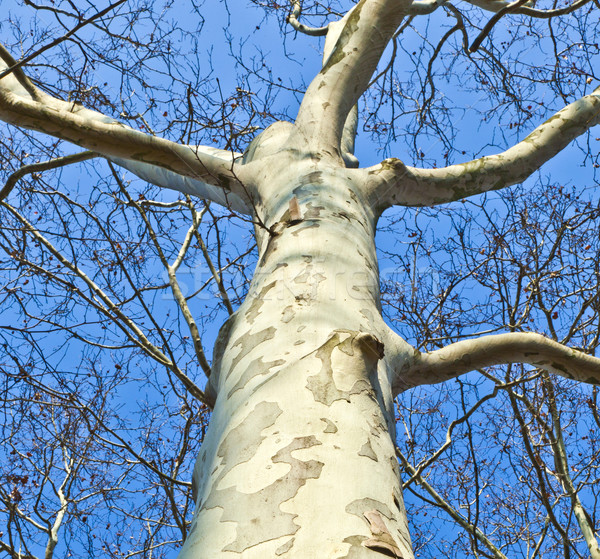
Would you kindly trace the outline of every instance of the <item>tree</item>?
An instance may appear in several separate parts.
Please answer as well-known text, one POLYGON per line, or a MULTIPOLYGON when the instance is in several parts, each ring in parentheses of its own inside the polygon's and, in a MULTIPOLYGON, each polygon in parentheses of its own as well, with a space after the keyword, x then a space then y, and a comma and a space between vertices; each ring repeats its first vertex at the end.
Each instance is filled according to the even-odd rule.
MULTIPOLYGON (((174 66, 176 37, 153 7, 120 0, 96 12, 65 3, 39 4, 26 0, 23 5, 54 18, 66 31, 47 39, 44 29, 33 29, 19 61, 14 54, 22 35, 0 50, 0 118, 22 131, 4 141, 4 159, 16 167, 5 183, 3 249, 11 258, 6 296, 14 333, 24 346, 5 345, 6 394, 24 407, 11 413, 4 436, 14 451, 11 467, 37 469, 32 501, 23 504, 25 475, 12 473, 13 490, 2 495, 9 528, 0 548, 8 557, 34 556, 34 538, 45 538, 46 557, 52 557, 66 512, 74 519, 64 543, 72 553, 85 543, 87 518, 95 502, 107 502, 105 553, 152 556, 166 548, 164 525, 185 542, 180 557, 413 557, 399 468, 441 509, 463 528, 476 555, 504 557, 516 552, 530 558, 559 545, 564 556, 600 556, 594 518, 580 497, 586 486, 570 470, 557 387, 547 372, 582 383, 600 384, 600 359, 565 344, 576 339, 581 349, 593 350, 597 343, 597 267, 588 260, 592 282, 583 282, 584 265, 557 254, 563 242, 594 224, 598 209, 585 202, 530 203, 525 209, 509 196, 506 223, 496 223, 500 197, 488 202, 483 194, 520 183, 600 121, 600 88, 593 89, 598 5, 588 0, 547 8, 524 2, 479 1, 456 6, 450 2, 373 0, 312 5, 265 3, 266 14, 286 14, 283 31, 325 37, 323 63, 305 86, 281 84, 300 97, 297 116, 285 118, 272 95, 278 80, 264 71, 267 55, 251 62, 230 48, 247 78, 263 79, 262 98, 241 83, 229 97, 202 73, 191 82, 174 66), (384 322, 374 233, 383 212, 393 207, 443 208, 452 202, 473 197, 489 227, 490 245, 479 248, 481 261, 470 258, 479 241, 469 239, 469 222, 455 216, 445 254, 464 255, 464 272, 497 297, 503 308, 473 320, 490 334, 454 341, 467 320, 449 320, 461 307, 458 276, 444 279, 436 316, 427 318, 430 298, 416 277, 410 301, 388 289, 403 318, 432 351, 418 351, 384 322), (497 521, 504 513, 497 506, 486 516, 479 512, 483 489, 476 452, 488 436, 472 427, 469 418, 499 392, 510 404, 535 483, 529 486, 544 508, 544 520, 531 520, 526 537, 497 521), (460 381, 462 418, 448 426, 449 439, 459 423, 466 425, 464 470, 456 475, 469 509, 466 514, 452 505, 452 480, 443 496, 424 473, 446 449, 416 440, 414 407, 401 402, 410 438, 396 449, 396 397, 422 386, 444 383, 476 370, 495 388, 487 398, 460 381), (438 96, 441 69, 475 75, 466 87, 478 85, 492 97, 485 118, 503 124, 503 107, 516 134, 548 110, 525 100, 554 91, 563 104, 522 139, 507 145, 505 150, 451 165, 458 156, 451 102, 438 96), (177 274, 183 263, 203 258, 228 318, 218 332, 210 364, 201 339, 211 311, 199 320, 177 274), (256 270, 233 301, 222 274, 239 266, 246 247, 224 260, 220 252, 221 224, 225 218, 253 225, 257 249, 256 270), (46 172, 101 157, 109 174, 87 204, 43 183, 46 172), (406 137, 417 167, 393 157, 363 168, 353 152, 362 98, 364 129, 406 137), (541 285, 550 280, 582 284, 567 295, 556 284, 554 298, 576 302, 569 336, 534 334, 525 325, 536 309, 552 323, 561 308, 547 302, 541 285), (127 403, 106 397, 114 386, 131 383, 141 356, 152 364, 140 373, 142 449, 125 436, 127 403), (529 37, 539 38, 538 20, 550 28, 553 78, 545 84, 544 70, 528 66, 540 54, 511 58, 529 37), (189 502, 174 495, 190 488, 179 479, 209 407, 212 411, 193 474, 194 521, 187 525, 189 502), (65 330, 84 357, 76 368, 35 335, 65 330), (185 197, 131 196, 121 168, 150 183, 181 192, 185 197), (116 515, 124 527, 132 515, 146 531, 136 551, 110 519, 116 515), (147 512, 123 504, 137 502, 149 475, 164 497, 149 496, 147 512), (547 257, 536 240, 546 212, 555 242, 547 257), (168 287, 180 314, 172 318, 151 298, 168 287), (31 177, 19 209, 7 197, 20 179, 31 177), (108 99, 97 82, 117 79, 121 100, 108 99), (413 48, 414 37, 429 20, 444 23, 413 48), (440 135, 439 153, 425 153, 419 143, 432 134, 440 135), (151 281, 156 269, 144 262, 150 249, 165 273, 163 282, 151 281), (140 110, 129 91, 138 79, 148 110, 140 110), (217 141, 218 147, 194 144, 200 126, 217 141), (557 257, 576 269, 566 278, 551 267, 557 257), (29 452, 21 449, 14 433, 37 441, 29 452), (71 154, 48 136, 86 148, 71 154), (25 162, 32 150, 48 155, 48 161, 25 162), (322 25, 311 28, 300 21, 302 11, 322 25), (193 371, 198 364, 208 378, 204 389, 193 371), (49 492, 59 503, 52 512, 44 508, 49 492), (414 65, 413 75, 404 83, 402 64, 414 65), (177 244, 175 229, 188 222, 184 239, 177 244), (516 292, 530 301, 523 316, 516 292), (515 267, 517 289, 505 287, 515 267), (108 77, 91 72, 101 60, 108 77), (556 517, 567 499, 568 520, 556 517), (502 375, 489 367, 515 364, 502 375), (413 123, 400 129, 399 111, 413 123), (131 62, 122 60, 125 46, 133 50, 131 62), (34 287, 25 288, 33 274, 39 278, 34 287), (120 361, 132 347, 138 355, 120 361), (165 447, 180 449, 165 458, 165 447), (205 235, 216 237, 214 251, 205 235), (214 96, 219 110, 209 112, 214 96)), ((429 236, 417 232, 417 258, 439 267, 429 236)), ((590 167, 598 163, 590 140, 584 150, 590 167)), ((180 24, 176 29, 183 44, 196 38, 180 24)), ((433 411, 425 428, 445 424, 433 411)), ((594 474, 594 441, 585 476, 594 474)), ((501 467, 518 454, 505 447, 501 467)), ((590 397, 590 414, 597 421, 596 401, 590 397)), ((495 438, 504 426, 496 415, 495 438)), ((185 60, 193 70, 199 59, 185 60)))

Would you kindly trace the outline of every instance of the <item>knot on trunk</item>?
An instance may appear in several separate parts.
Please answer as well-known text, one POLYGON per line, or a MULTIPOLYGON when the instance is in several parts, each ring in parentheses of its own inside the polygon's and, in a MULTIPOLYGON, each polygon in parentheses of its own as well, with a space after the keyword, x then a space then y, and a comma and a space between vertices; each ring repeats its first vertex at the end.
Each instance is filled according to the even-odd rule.
POLYGON ((359 332, 355 338, 355 342, 361 349, 361 350, 377 360, 384 358, 384 344, 372 334, 364 332, 359 332))

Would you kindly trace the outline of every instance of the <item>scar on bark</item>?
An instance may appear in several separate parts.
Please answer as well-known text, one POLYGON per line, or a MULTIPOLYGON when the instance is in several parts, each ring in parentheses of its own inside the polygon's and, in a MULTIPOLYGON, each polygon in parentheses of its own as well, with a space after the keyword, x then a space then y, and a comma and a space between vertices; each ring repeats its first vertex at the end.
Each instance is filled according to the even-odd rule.
POLYGON ((289 202, 289 224, 292 225, 301 221, 302 221, 302 214, 300 209, 298 200, 296 196, 293 196, 289 202))
POLYGON ((384 346, 375 336, 369 333, 345 330, 336 330, 326 342, 314 352, 315 357, 322 361, 322 369, 316 374, 308 377, 306 388, 313 393, 315 400, 329 406, 335 401, 343 399, 350 401, 351 396, 372 390, 371 382, 368 377, 376 369, 378 360, 383 357, 384 346), (354 376, 355 381, 351 388, 339 388, 334 379, 334 372, 333 355, 335 349, 356 360, 355 366, 345 370, 346 375, 354 376), (361 359, 366 367, 360 365, 361 359))
POLYGON ((376 510, 365 511, 364 516, 368 523, 373 537, 367 539, 362 542, 363 546, 391 557, 398 559, 402 559, 402 555, 386 525, 381 514, 376 510))

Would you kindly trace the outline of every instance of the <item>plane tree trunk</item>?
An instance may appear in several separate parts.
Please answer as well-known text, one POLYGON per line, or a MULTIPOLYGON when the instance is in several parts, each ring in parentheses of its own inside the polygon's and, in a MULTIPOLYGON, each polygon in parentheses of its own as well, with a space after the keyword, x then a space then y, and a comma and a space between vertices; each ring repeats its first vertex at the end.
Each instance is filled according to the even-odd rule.
POLYGON ((246 301, 221 329, 216 346, 208 392, 215 400, 213 416, 194 471, 195 518, 180 559, 207 557, 328 557, 412 557, 395 449, 395 423, 392 392, 384 346, 390 332, 381 317, 378 271, 374 240, 376 218, 348 169, 330 165, 309 154, 285 149, 262 160, 253 189, 259 194, 255 210, 263 225, 257 228, 259 260, 246 301))

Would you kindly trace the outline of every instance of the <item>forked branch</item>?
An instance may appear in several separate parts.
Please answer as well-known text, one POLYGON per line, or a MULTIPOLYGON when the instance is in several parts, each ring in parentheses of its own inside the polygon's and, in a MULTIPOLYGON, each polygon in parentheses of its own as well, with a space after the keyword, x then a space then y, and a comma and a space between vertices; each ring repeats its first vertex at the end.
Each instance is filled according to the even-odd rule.
POLYGON ((422 353, 415 350, 414 355, 403 363, 395 373, 393 381, 393 389, 395 395, 408 388, 426 384, 436 384, 456 377, 479 368, 514 363, 526 363, 561 376, 582 382, 600 385, 600 359, 577 350, 570 348, 536 333, 505 333, 461 341, 430 353, 422 353))
POLYGON ((563 149, 572 141, 600 122, 600 88, 563 108, 539 126, 523 140, 500 154, 485 156, 475 160, 442 168, 420 169, 407 166, 397 159, 387 159, 377 166, 363 170, 374 209, 381 211, 393 205, 416 206, 430 206, 449 202, 488 191, 501 189, 523 181, 563 149))
MULTIPOLYGON (((140 132, 98 112, 84 108, 82 105, 57 99, 36 88, 5 48, 0 45, 0 74, 6 74, 0 81, 0 119, 11 124, 45 133, 70 142, 111 158, 143 162, 195 180, 197 186, 206 183, 214 188, 195 188, 209 200, 212 192, 219 192, 217 203, 227 203, 227 194, 236 199, 236 205, 241 209, 250 198, 239 175, 236 163, 229 152, 223 152, 224 156, 215 155, 215 152, 192 146, 186 146, 140 132), (11 73, 7 73, 11 68, 15 68, 11 73)), ((187 192, 198 194, 192 187, 187 192)))
POLYGON ((352 108, 369 85, 372 76, 387 45, 403 18, 410 9, 410 0, 361 0, 340 20, 343 27, 323 68, 310 84, 303 99, 296 121, 297 136, 303 145, 324 155, 341 160, 340 146, 346 119, 352 108))

